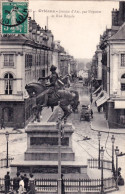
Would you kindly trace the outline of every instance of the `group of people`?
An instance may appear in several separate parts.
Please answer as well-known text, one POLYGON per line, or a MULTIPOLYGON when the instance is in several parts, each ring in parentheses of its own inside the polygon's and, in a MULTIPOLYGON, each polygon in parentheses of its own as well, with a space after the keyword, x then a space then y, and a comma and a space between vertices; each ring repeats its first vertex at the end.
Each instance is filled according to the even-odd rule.
MULTIPOLYGON (((26 174, 22 175, 22 174, 19 173, 21 172, 17 172, 16 177, 13 178, 13 191, 12 193, 24 194, 28 192, 29 190, 30 192, 30 194, 35 194, 35 181, 33 177, 33 173, 32 175, 31 173, 29 179, 26 174)), ((11 184, 10 175, 8 171, 4 178, 5 182, 5 194, 9 193, 11 184)))

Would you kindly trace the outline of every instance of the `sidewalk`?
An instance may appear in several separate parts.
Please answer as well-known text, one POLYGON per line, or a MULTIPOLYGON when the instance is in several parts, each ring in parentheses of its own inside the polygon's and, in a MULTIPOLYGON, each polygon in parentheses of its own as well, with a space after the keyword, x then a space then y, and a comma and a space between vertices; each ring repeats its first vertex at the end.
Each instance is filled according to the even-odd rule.
MULTIPOLYGON (((0 134, 5 134, 8 130, 9 134, 20 134, 25 133, 25 128, 20 129, 16 129, 9 127, 5 127, 5 129, 0 129, 0 134)), ((42 123, 42 121, 47 122, 49 120, 53 113, 51 109, 52 108, 45 107, 42 112, 41 118, 40 118, 42 123)), ((53 110, 56 111, 56 108, 53 110)))
POLYGON ((93 119, 91 121, 90 126, 92 130, 97 131, 108 133, 119 134, 125 134, 125 128, 116 128, 118 129, 109 128, 108 123, 105 117, 103 112, 100 112, 100 114, 97 110, 97 108, 93 103, 92 106, 91 105, 93 112, 93 119))

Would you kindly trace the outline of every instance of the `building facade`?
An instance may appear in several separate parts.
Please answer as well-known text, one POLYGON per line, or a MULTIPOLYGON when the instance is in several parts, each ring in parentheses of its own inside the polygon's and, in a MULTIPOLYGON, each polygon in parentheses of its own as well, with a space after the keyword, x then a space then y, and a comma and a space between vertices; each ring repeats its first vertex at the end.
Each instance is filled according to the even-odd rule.
MULTIPOLYGON (((125 22, 125 2, 119 2, 119 10, 114 10, 113 8, 112 15, 112 25, 111 29, 106 29, 106 30, 101 37, 100 35, 100 41, 99 45, 101 52, 100 57, 102 54, 101 64, 102 62, 102 88, 103 96, 97 101, 97 105, 99 106, 103 106, 104 111, 110 128, 124 128, 125 126, 125 22)), ((96 59, 96 63, 98 64, 98 56, 96 59)), ((97 69, 97 73, 99 70, 99 66, 97 65, 98 71, 97 69)), ((96 54, 98 54, 98 50, 97 48, 96 54)))
POLYGON ((109 125, 112 127, 121 128, 125 127, 125 24, 123 24, 119 29, 119 31, 108 40, 108 45, 107 47, 108 51, 108 55, 110 55, 110 61, 108 61, 108 65, 110 68, 110 76, 109 80, 110 84, 109 86, 110 90, 109 91, 110 99, 108 102, 108 117, 109 125))
POLYGON ((32 108, 35 104, 35 99, 30 99, 25 89, 26 84, 33 82, 37 82, 39 77, 44 77, 50 75, 50 67, 53 63, 57 68, 57 72, 60 72, 59 57, 60 50, 60 46, 59 42, 54 41, 54 37, 50 30, 45 27, 45 29, 41 28, 35 21, 29 18, 29 33, 25 35, 21 34, 13 35, 1 35, 0 38, 0 119, 3 119, 5 126, 12 127, 24 127, 29 121, 32 117, 33 113, 32 112, 32 108))

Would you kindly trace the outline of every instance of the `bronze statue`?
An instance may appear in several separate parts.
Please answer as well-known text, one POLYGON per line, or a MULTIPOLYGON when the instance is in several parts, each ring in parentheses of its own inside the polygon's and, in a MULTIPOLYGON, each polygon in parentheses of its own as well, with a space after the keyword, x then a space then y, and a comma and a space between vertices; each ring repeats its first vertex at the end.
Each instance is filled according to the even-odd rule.
MULTIPOLYGON (((49 98, 49 94, 53 93, 53 92, 58 90, 60 88, 58 80, 59 80, 59 77, 56 71, 56 69, 57 67, 53 65, 50 67, 51 74, 52 75, 50 75, 46 77, 42 77, 38 79, 38 81, 43 80, 47 80, 45 79, 49 80, 48 79, 50 80, 50 84, 46 84, 46 87, 50 88, 44 92, 44 102, 42 106, 45 107, 47 106, 48 98, 49 98)), ((62 84, 62 87, 64 85, 63 82, 62 83, 60 79, 60 84, 62 84)))
POLYGON ((38 83, 31 83, 25 86, 25 88, 27 91, 30 97, 36 97, 36 106, 32 109, 35 111, 35 115, 38 122, 39 120, 41 110, 42 112, 42 107, 45 106, 51 107, 53 111, 54 106, 57 106, 59 102, 61 107, 64 113, 64 114, 62 117, 62 119, 66 118, 70 115, 73 110, 74 112, 79 103, 79 97, 78 92, 73 90, 69 91, 65 90, 62 88, 64 85, 58 78, 58 74, 55 72, 56 68, 56 67, 52 65, 50 69, 50 70, 52 73, 51 75, 44 78, 39 78, 39 82, 41 80, 50 79, 50 84, 44 85, 46 84, 38 83), (69 106, 70 104, 70 108, 69 106))

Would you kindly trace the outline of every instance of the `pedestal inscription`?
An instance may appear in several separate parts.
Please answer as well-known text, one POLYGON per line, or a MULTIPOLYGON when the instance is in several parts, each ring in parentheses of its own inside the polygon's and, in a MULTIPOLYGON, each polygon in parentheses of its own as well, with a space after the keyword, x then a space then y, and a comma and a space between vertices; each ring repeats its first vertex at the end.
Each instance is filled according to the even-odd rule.
MULTIPOLYGON (((56 137, 45 137, 47 138, 41 137, 30 137, 30 145, 45 145, 43 146, 48 145, 54 146, 52 145, 57 146, 58 144, 58 138, 56 137)), ((62 137, 61 144, 63 146, 69 146, 69 138, 68 137, 64 137, 63 139, 62 137)))

